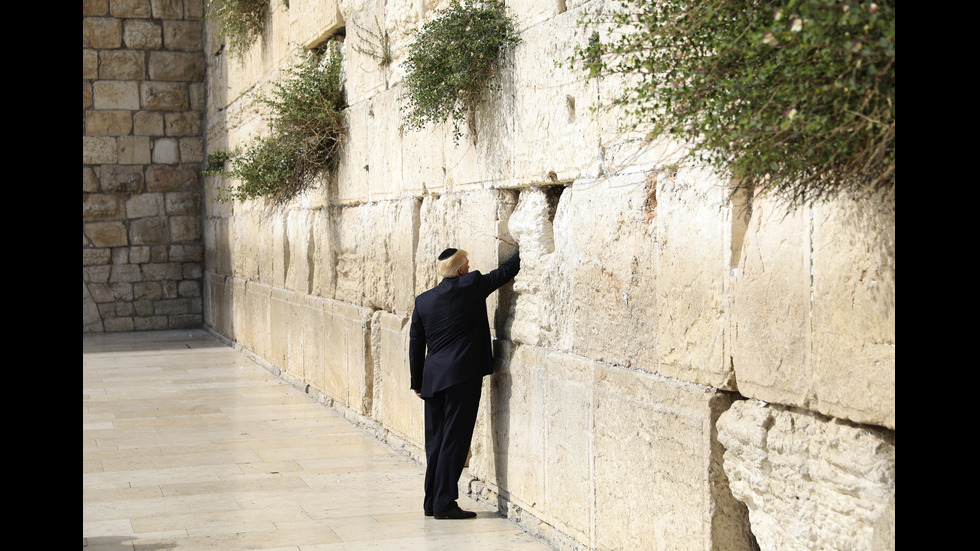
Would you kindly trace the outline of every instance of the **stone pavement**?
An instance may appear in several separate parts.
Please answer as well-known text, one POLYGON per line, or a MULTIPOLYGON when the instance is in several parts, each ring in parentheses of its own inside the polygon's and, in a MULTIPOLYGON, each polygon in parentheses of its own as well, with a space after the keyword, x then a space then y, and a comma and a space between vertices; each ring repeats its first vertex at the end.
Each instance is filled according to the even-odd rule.
POLYGON ((493 550, 548 551, 550 547, 483 505, 461 496, 460 505, 479 514, 474 520, 437 520, 422 515, 424 467, 200 329, 151 332, 83 334, 83 547, 87 550, 248 550, 305 551, 368 550, 493 550))

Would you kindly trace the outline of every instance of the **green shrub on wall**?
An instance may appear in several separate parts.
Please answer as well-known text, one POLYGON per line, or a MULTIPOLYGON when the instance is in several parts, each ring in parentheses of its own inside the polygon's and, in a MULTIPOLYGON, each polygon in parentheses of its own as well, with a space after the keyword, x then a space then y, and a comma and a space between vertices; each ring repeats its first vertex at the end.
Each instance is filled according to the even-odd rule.
POLYGON ((729 169, 733 178, 760 191, 772 190, 792 204, 830 197, 845 189, 859 192, 894 187, 895 178, 895 1, 801 0, 624 0, 622 9, 602 19, 610 33, 602 40, 598 32, 572 56, 595 76, 618 75, 625 77, 629 87, 617 101, 625 107, 631 125, 652 128, 652 135, 671 134, 691 143, 695 159, 729 169))
POLYGON ((502 0, 482 0, 461 2, 456 0, 448 8, 439 11, 436 17, 414 33, 414 39, 405 62, 405 82, 401 108, 406 126, 413 130, 419 130, 431 123, 452 122, 454 139, 458 142, 462 133, 461 124, 467 121, 472 132, 473 111, 486 99, 486 91, 497 85, 496 72, 504 60, 503 53, 521 42, 502 0))
POLYGON ((316 184, 318 175, 336 168, 346 133, 346 101, 343 86, 342 57, 335 45, 329 43, 322 51, 300 51, 300 62, 288 69, 286 78, 273 84, 272 96, 258 96, 258 101, 270 108, 270 137, 256 139, 243 151, 233 154, 219 152, 210 154, 205 174, 239 181, 235 188, 218 188, 218 200, 268 198, 277 203, 283 203, 316 184))
POLYGON ((270 0, 208 0, 206 4, 206 17, 216 20, 219 27, 220 34, 225 38, 229 52, 235 56, 241 58, 251 45, 261 37, 269 12, 270 0))

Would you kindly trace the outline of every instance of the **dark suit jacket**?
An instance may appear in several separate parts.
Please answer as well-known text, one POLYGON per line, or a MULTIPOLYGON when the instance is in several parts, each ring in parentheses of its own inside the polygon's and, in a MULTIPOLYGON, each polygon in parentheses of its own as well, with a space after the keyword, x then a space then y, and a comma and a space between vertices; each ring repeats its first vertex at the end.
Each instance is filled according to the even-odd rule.
POLYGON ((496 269, 484 275, 477 270, 455 278, 445 278, 435 287, 417 296, 411 322, 409 354, 412 390, 420 390, 422 398, 431 397, 434 393, 461 382, 493 373, 491 339, 486 304, 486 300, 491 293, 515 277, 520 268, 519 254, 515 254, 496 269))

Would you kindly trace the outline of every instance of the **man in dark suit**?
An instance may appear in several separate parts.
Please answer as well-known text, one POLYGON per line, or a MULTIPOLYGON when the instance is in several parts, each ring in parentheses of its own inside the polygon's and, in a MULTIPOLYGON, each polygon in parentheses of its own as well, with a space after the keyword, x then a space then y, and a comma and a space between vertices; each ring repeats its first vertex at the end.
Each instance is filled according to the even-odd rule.
POLYGON ((458 484, 469 450, 481 395, 482 377, 493 372, 492 351, 486 300, 490 294, 514 278, 520 269, 520 254, 515 254, 496 269, 484 275, 477 271, 470 272, 468 256, 466 251, 450 248, 439 254, 437 266, 439 276, 443 278, 437 286, 417 296, 411 322, 409 354, 412 390, 425 401, 425 436, 426 458, 424 513, 439 519, 475 518, 475 512, 461 510, 457 503, 458 484))

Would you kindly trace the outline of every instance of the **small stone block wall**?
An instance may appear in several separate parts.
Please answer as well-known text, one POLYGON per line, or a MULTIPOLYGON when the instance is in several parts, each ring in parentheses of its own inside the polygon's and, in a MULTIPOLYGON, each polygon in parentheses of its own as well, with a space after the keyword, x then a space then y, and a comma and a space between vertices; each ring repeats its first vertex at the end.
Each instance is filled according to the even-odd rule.
POLYGON ((203 204, 201 170, 204 157, 203 130, 205 61, 203 53, 203 0, 83 0, 83 332, 151 330, 201 327, 203 248, 201 218, 203 204))

